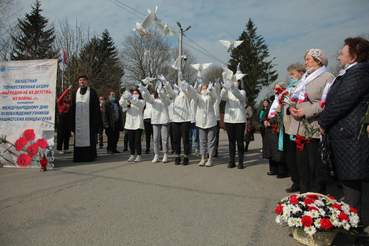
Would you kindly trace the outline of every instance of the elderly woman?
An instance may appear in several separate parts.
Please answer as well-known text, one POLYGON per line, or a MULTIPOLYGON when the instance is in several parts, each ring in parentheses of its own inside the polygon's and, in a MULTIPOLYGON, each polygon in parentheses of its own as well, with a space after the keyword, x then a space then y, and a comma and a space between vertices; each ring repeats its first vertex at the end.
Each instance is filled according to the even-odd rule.
POLYGON ((263 124, 266 130, 264 135, 263 150, 262 155, 264 159, 269 159, 269 167, 270 171, 266 174, 271 175, 277 175, 277 178, 283 178, 287 177, 287 166, 285 160, 285 153, 282 146, 280 149, 279 142, 280 130, 284 130, 279 128, 278 123, 278 116, 276 116, 277 110, 279 89, 286 88, 288 83, 283 82, 279 82, 274 85, 275 95, 275 99, 271 105, 267 109, 264 113, 262 119, 263 124), (274 113, 271 112, 274 111, 274 113))
MULTIPOLYGON (((298 172, 297 166, 296 153, 297 149, 296 147, 296 143, 294 140, 294 136, 290 133, 289 129, 291 122, 291 115, 287 113, 287 108, 285 105, 283 108, 283 116, 284 134, 285 132, 284 138, 285 156, 288 169, 291 177, 292 185, 291 187, 286 189, 286 192, 291 193, 300 191, 300 176, 298 172)), ((290 76, 290 84, 286 87, 292 94, 300 82, 303 75, 306 71, 305 65, 300 62, 296 62, 288 66, 287 70, 290 76)))
POLYGON ((324 112, 319 116, 319 124, 322 134, 329 133, 334 159, 334 163, 338 177, 342 183, 346 202, 351 206, 357 209, 360 215, 361 210, 362 180, 369 178, 369 137, 366 132, 364 120, 367 116, 369 104, 369 42, 363 38, 358 37, 354 38, 348 38, 344 41, 344 45, 338 60, 343 71, 341 72, 333 83, 329 91, 324 112))
POLYGON ((313 192, 325 193, 325 184, 320 182, 319 181, 318 165, 322 163, 318 152, 320 135, 318 131, 318 119, 323 110, 319 105, 323 90, 327 84, 332 82, 335 78, 334 75, 327 71, 328 60, 324 52, 319 49, 310 49, 305 52, 304 58, 305 60, 305 66, 307 71, 302 78, 291 97, 296 99, 296 106, 288 109, 292 116, 289 131, 290 134, 297 135, 310 139, 309 143, 305 142, 303 145, 296 153, 297 166, 300 177, 300 193, 313 192))

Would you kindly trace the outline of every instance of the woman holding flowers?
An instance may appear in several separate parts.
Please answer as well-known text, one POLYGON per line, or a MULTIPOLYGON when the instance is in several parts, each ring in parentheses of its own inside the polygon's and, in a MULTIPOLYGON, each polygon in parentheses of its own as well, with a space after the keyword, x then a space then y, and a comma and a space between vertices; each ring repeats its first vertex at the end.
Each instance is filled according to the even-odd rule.
POLYGON ((351 206, 357 209, 360 216, 361 207, 362 185, 362 180, 369 178, 369 136, 366 131, 365 126, 365 120, 368 116, 369 106, 369 41, 357 36, 356 38, 348 38, 344 41, 344 45, 338 60, 343 71, 338 76, 331 86, 327 96, 326 104, 324 112, 319 117, 319 125, 322 134, 329 133, 334 159, 334 163, 338 177, 342 183, 346 202, 351 206))
POLYGON ((271 175, 277 175, 277 178, 283 178, 287 177, 287 166, 285 162, 285 153, 283 147, 283 139, 280 147, 279 137, 281 132, 281 130, 283 135, 281 112, 278 112, 279 97, 288 85, 282 81, 275 84, 274 89, 275 95, 275 99, 272 104, 268 107, 263 116, 262 119, 263 124, 266 130, 264 135, 263 150, 262 155, 264 159, 269 159, 269 165, 270 171, 266 174, 271 175))
POLYGON ((300 177, 300 193, 313 192, 325 193, 325 184, 319 182, 319 177, 318 166, 321 162, 318 151, 320 134, 318 132, 318 125, 317 121, 323 110, 319 105, 323 90, 326 85, 334 80, 334 75, 327 71, 328 60, 324 52, 319 49, 310 49, 305 52, 304 58, 305 60, 306 73, 302 76, 301 81, 291 95, 291 100, 295 102, 296 106, 290 106, 288 110, 292 116, 289 131, 290 134, 296 135, 296 142, 299 149, 296 153, 297 166, 300 177))

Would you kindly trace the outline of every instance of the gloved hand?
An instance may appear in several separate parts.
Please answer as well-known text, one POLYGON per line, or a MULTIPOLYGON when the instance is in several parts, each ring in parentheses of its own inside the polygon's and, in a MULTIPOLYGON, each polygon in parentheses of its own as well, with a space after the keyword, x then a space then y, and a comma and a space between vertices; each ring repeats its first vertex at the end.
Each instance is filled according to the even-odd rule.
POLYGON ((125 91, 123 95, 122 95, 125 100, 132 100, 132 96, 133 97, 130 92, 126 91, 125 91))
POLYGON ((182 90, 185 90, 189 88, 190 87, 188 83, 186 82, 182 82, 181 85, 182 90))
POLYGON ((147 91, 147 88, 143 86, 139 81, 137 84, 137 85, 139 89, 139 90, 143 91, 147 91))
POLYGON ((200 78, 197 79, 198 85, 198 86, 202 86, 204 84, 200 78))
POLYGON ((161 91, 162 87, 162 83, 159 81, 157 81, 156 86, 157 90, 160 91, 161 91))
POLYGON ((226 90, 228 90, 228 88, 226 84, 225 83, 221 83, 221 86, 226 90))
POLYGON ((208 91, 212 91, 213 87, 213 83, 211 81, 208 86, 208 91))
POLYGON ((162 75, 158 75, 158 79, 163 82, 164 85, 167 85, 169 83, 163 75, 161 74, 162 75))
POLYGON ((181 72, 179 75, 179 81, 183 81, 184 79, 183 78, 183 74, 181 72))
POLYGON ((198 83, 197 81, 193 87, 196 91, 198 84, 198 83))
POLYGON ((175 91, 176 89, 179 93, 180 91, 180 90, 178 86, 176 85, 178 84, 174 84, 173 86, 175 91))

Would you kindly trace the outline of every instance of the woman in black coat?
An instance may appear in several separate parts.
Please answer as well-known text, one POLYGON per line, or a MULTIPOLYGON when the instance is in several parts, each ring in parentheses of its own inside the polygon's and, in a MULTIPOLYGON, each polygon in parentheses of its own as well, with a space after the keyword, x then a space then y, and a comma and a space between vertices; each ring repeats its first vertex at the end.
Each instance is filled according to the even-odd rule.
POLYGON ((369 105, 369 41, 359 37, 346 39, 338 60, 343 70, 333 83, 328 94, 325 108, 318 121, 320 128, 322 134, 328 133, 330 138, 333 152, 334 163, 338 177, 344 188, 345 201, 351 206, 357 209, 360 215, 361 208, 362 180, 369 178, 369 138, 364 128, 364 121, 369 105))

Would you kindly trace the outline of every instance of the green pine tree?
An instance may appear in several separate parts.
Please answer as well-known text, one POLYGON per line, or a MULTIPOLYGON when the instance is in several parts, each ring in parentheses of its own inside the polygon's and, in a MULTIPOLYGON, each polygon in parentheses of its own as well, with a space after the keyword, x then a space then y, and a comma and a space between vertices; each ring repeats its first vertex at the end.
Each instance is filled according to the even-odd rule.
POLYGON ((278 73, 273 68, 272 60, 268 60, 269 56, 268 46, 265 43, 264 39, 259 35, 257 35, 257 29, 253 21, 250 18, 246 25, 246 29, 242 33, 238 39, 245 41, 240 45, 232 50, 231 57, 229 61, 229 68, 236 73, 238 63, 240 63, 240 68, 243 73, 247 75, 243 78, 244 88, 246 92, 249 104, 254 107, 255 103, 255 99, 263 86, 273 83, 278 78, 278 73))
POLYGON ((41 4, 39 0, 36 0, 35 4, 32 8, 31 14, 25 14, 24 20, 18 19, 18 25, 17 25, 20 30, 19 36, 12 36, 13 48, 11 56, 11 60, 23 60, 46 59, 58 58, 58 51, 54 50, 53 46, 55 40, 54 27, 48 28, 47 29, 48 19, 41 15, 42 9, 40 8, 41 4))

